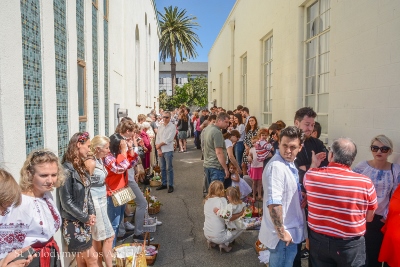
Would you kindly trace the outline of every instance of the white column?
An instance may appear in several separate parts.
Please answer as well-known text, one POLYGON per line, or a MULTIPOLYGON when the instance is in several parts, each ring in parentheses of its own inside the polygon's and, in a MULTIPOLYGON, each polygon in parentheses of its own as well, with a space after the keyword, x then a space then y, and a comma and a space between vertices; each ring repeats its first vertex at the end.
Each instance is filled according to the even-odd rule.
POLYGON ((21 14, 20 9, 20 1, 3 1, 0 10, 0 18, 2 18, 2 24, 0 28, 0 36, 2 36, 0 43, 0 167, 4 167, 8 171, 19 181, 19 172, 25 159, 26 150, 25 139, 25 127, 24 98, 23 75, 22 40, 21 14))

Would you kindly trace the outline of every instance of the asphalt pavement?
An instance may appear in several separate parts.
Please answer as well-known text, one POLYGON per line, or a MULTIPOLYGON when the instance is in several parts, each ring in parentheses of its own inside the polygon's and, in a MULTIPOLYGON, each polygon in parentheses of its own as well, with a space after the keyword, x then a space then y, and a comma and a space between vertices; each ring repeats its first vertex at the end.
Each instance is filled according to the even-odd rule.
MULTIPOLYGON (((228 253, 222 252, 222 255, 217 247, 208 250, 206 240, 203 233, 204 214, 203 211, 203 194, 202 190, 203 180, 203 168, 201 158, 201 151, 196 149, 193 144, 193 139, 188 139, 188 148, 186 153, 181 153, 175 152, 173 164, 174 170, 174 179, 175 189, 173 193, 169 193, 165 190, 156 191, 153 186, 151 194, 157 196, 162 203, 161 210, 156 216, 163 224, 157 227, 156 232, 151 234, 155 239, 152 243, 160 244, 159 252, 154 266, 176 267, 203 266, 266 266, 259 263, 254 247, 254 244, 257 239, 258 231, 245 231, 236 241, 233 245, 233 249, 228 253)), ((123 243, 129 243, 133 240, 127 239, 123 243)))

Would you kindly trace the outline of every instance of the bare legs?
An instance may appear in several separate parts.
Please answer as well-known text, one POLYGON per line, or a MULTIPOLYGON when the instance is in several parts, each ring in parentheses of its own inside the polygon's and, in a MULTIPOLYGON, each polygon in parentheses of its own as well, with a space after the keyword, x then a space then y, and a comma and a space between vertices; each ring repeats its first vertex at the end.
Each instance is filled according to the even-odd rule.
POLYGON ((97 254, 93 246, 91 248, 83 252, 78 253, 76 257, 77 265, 79 267, 97 267, 97 254))
POLYGON ((98 256, 97 261, 97 265, 101 267, 103 266, 102 261, 103 257, 107 267, 112 267, 112 258, 113 260, 112 253, 112 247, 114 236, 113 236, 103 241, 103 245, 102 246, 102 241, 97 241, 93 240, 93 246, 98 256))
POLYGON ((186 151, 186 139, 179 139, 179 143, 180 151, 182 152, 186 151))

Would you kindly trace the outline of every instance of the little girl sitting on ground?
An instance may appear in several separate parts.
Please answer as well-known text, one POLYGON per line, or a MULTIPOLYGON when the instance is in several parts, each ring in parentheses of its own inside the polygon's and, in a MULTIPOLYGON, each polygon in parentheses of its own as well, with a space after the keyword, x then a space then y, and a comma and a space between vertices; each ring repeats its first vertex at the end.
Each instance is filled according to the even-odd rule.
POLYGON ((230 220, 230 215, 233 214, 239 213, 243 211, 245 207, 245 203, 243 203, 240 197, 241 196, 239 188, 235 187, 230 187, 226 189, 226 197, 229 203, 226 207, 226 209, 220 209, 216 207, 214 209, 214 213, 224 219, 228 233, 234 236, 243 231, 245 228, 242 216, 233 221, 230 220))
POLYGON ((231 163, 229 163, 229 170, 231 174, 232 186, 233 187, 238 187, 240 192, 240 199, 243 199, 249 195, 252 191, 251 187, 250 187, 244 179, 240 177, 239 173, 236 167, 231 163))

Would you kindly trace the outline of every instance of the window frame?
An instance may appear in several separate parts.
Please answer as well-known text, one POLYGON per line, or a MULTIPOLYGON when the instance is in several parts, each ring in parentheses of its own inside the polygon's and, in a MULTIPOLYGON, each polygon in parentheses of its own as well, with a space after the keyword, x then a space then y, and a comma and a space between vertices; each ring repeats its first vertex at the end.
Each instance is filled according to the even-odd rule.
POLYGON ((304 62, 303 69, 304 67, 303 82, 303 106, 311 106, 307 100, 307 97, 314 97, 313 104, 312 106, 317 115, 316 121, 321 121, 317 118, 325 117, 327 125, 324 133, 324 127, 322 127, 321 139, 327 138, 329 133, 328 123, 329 117, 329 111, 324 112, 320 112, 319 103, 321 95, 327 95, 328 102, 329 104, 329 78, 330 70, 329 66, 330 44, 330 34, 331 22, 330 15, 331 5, 321 13, 321 2, 325 1, 327 0, 315 0, 304 6, 304 23, 305 27, 303 39, 304 47, 304 62), (307 65, 308 61, 314 57, 315 61, 313 69, 315 78, 315 83, 313 87, 314 91, 311 95, 307 91, 307 79, 314 76, 308 76, 308 69, 309 65, 307 65), (308 11, 314 4, 318 4, 318 13, 316 17, 309 21, 308 20, 308 11), (329 15, 329 25, 324 30, 320 31, 319 30, 321 20, 321 16, 327 14, 329 15), (322 55, 327 55, 328 61, 327 68, 328 69, 321 73, 320 59, 322 55), (329 48, 325 52, 321 53, 320 41, 323 36, 329 37, 327 43, 329 48), (309 24, 314 23, 318 18, 317 33, 314 35, 309 37, 309 24), (308 49, 307 45, 313 41, 315 41, 315 55, 311 57, 308 56, 308 49), (322 91, 320 87, 320 80, 322 75, 327 75, 328 81, 322 91))
POLYGON ((247 52, 241 56, 241 90, 242 104, 245 106, 247 106, 247 75, 248 67, 247 69, 248 63, 247 52), (245 74, 244 72, 244 60, 246 60, 246 65, 245 74))
POLYGON ((98 11, 98 0, 92 0, 92 4, 98 11))
MULTIPOLYGON (((79 122, 87 122, 87 93, 86 74, 87 76, 86 69, 86 62, 83 60, 77 60, 78 72, 79 74, 79 68, 82 67, 83 69, 83 105, 84 115, 79 115, 79 101, 78 104, 78 108, 79 122)), ((78 85, 78 91, 79 89, 79 83, 78 85)), ((79 92, 78 95, 79 97, 79 92)), ((79 77, 78 78, 79 80, 79 77)))
POLYGON ((272 82, 273 72, 272 68, 273 64, 273 33, 271 32, 265 36, 262 40, 262 58, 261 62, 262 68, 262 94, 261 92, 262 98, 262 113, 263 117, 262 120, 263 124, 268 126, 272 124, 272 99, 273 101, 272 94, 273 86, 272 82), (268 60, 266 54, 266 50, 267 51, 266 47, 270 39, 271 45, 269 50, 270 52, 270 57, 268 60), (266 73, 265 68, 269 68, 269 71, 267 76, 268 76, 270 80, 269 83, 269 87, 266 83, 266 79, 265 74, 266 73), (267 93, 268 100, 267 111, 265 105, 266 97, 267 93), (265 120, 266 115, 270 115, 271 120, 265 120))
POLYGON ((108 21, 109 17, 109 0, 103 0, 103 10, 104 16, 103 16, 106 21, 108 21), (106 7, 107 10, 104 10, 104 7, 106 7), (104 4, 105 2, 105 5, 104 4))

